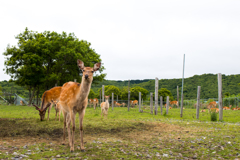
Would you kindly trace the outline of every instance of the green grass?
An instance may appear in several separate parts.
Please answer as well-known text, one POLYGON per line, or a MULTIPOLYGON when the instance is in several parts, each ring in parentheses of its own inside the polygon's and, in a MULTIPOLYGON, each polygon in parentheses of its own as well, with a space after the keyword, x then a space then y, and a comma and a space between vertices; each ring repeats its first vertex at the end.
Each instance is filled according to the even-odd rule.
MULTIPOLYGON (((101 117, 100 109, 87 108, 84 120, 84 139, 86 152, 80 152, 79 147, 80 142, 79 133, 79 125, 78 118, 76 118, 75 151, 70 154, 68 145, 61 145, 63 125, 63 119, 61 116, 61 122, 55 121, 55 111, 53 107, 50 116, 50 121, 40 121, 38 113, 34 107, 22 106, 8 106, 0 105, 0 159, 10 159, 14 157, 13 153, 27 155, 26 159, 39 159, 44 158, 48 159, 57 158, 60 154, 60 158, 85 159, 172 159, 194 158, 201 159, 210 159, 214 158, 231 159, 240 158, 240 122, 239 117, 240 111, 224 110, 223 115, 223 122, 211 122, 211 113, 200 113, 199 120, 196 120, 196 110, 192 109, 183 109, 183 118, 180 118, 180 109, 170 109, 168 115, 161 115, 159 110, 157 115, 150 114, 150 110, 146 110, 142 113, 138 113, 138 108, 131 108, 129 112, 124 108, 109 108, 108 117, 107 119, 101 117), (162 157, 167 154, 169 157, 162 157), (23 147, 27 144, 27 148, 23 147), (30 150, 31 154, 27 154, 30 150)), ((163 109, 163 114, 165 113, 165 109, 163 109)))

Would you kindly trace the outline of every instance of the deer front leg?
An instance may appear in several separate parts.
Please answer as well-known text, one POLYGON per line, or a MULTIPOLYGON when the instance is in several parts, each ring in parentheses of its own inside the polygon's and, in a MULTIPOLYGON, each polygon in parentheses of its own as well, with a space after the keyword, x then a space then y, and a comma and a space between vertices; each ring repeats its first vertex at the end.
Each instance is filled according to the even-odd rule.
POLYGON ((59 123, 60 121, 61 110, 59 110, 59 123))
POLYGON ((81 140, 80 138, 80 145, 81 151, 85 151, 83 139, 83 119, 85 114, 85 110, 84 110, 80 113, 79 114, 79 122, 80 136, 81 140))
POLYGON ((52 103, 51 103, 49 108, 48 111, 48 116, 47 120, 49 121, 49 115, 52 107, 52 103))
MULTIPOLYGON (((70 144, 71 142, 70 152, 73 152, 74 150, 74 144, 75 130, 75 113, 74 115, 73 111, 70 112, 70 117, 69 122, 71 119, 72 125, 72 130, 71 141, 70 144)), ((70 130, 70 126, 69 124, 69 128, 70 130)))

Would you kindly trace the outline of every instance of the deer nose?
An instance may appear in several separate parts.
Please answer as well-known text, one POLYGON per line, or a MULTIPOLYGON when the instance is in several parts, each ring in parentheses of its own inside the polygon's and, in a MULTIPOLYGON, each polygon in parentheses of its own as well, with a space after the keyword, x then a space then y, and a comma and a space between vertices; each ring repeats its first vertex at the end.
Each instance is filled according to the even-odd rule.
POLYGON ((88 79, 88 75, 85 75, 85 79, 88 79))

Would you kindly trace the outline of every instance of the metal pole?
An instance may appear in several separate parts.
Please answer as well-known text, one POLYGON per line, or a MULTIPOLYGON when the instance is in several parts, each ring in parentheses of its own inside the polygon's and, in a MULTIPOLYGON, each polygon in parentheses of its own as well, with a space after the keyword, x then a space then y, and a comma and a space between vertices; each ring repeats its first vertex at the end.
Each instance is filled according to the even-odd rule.
POLYGON ((184 53, 183 62, 183 68, 182 81, 182 88, 181 92, 182 90, 181 95, 181 111, 180 115, 182 118, 183 114, 183 91, 184 79, 184 75, 185 61, 185 55, 184 53))

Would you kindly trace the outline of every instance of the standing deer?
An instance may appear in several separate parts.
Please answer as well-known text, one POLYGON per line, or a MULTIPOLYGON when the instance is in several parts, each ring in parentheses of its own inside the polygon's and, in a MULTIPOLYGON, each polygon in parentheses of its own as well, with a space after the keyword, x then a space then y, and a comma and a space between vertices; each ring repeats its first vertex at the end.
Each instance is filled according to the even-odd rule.
POLYGON ((58 101, 53 101, 52 99, 52 103, 54 104, 55 112, 56 110, 55 120, 56 122, 57 115, 58 113, 59 119, 59 123, 60 121, 61 108, 59 104, 58 106, 58 101))
POLYGON ((101 114, 102 116, 106 115, 107 117, 109 106, 109 101, 108 101, 110 96, 105 96, 105 102, 102 102, 101 105, 101 114))
POLYGON ((94 109, 96 109, 96 108, 99 103, 98 99, 96 97, 95 99, 94 97, 93 102, 94 109))
POLYGON ((72 152, 74 151, 75 121, 76 113, 80 114, 79 115, 80 135, 81 140, 80 145, 81 150, 84 151, 83 136, 83 120, 88 102, 88 97, 91 86, 93 79, 93 73, 98 70, 101 66, 101 63, 96 63, 93 68, 89 67, 85 67, 83 62, 81 60, 77 60, 77 64, 78 66, 82 71, 83 72, 81 84, 76 82, 67 85, 62 87, 62 91, 60 95, 59 102, 59 106, 60 104, 64 117, 63 140, 63 143, 65 143, 65 138, 66 124, 67 126, 68 135, 69 139, 70 151, 72 152), (72 134, 70 128, 72 122, 72 134))

